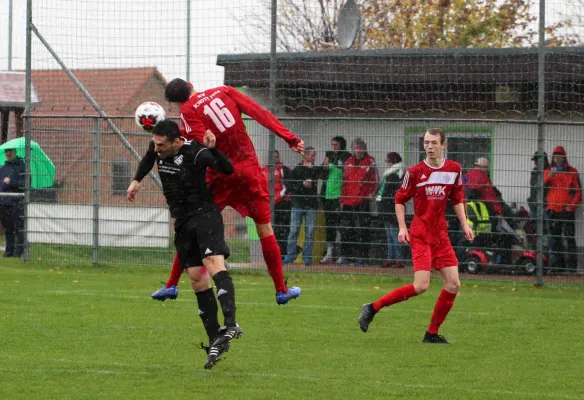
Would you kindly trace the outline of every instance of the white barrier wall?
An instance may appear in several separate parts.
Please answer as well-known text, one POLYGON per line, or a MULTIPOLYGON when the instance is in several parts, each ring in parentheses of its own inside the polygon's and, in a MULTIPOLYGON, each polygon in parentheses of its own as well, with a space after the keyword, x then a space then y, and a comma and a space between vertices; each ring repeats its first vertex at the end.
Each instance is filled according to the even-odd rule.
MULTIPOLYGON (((100 247, 154 247, 165 248, 169 246, 169 239, 170 233, 168 208, 109 207, 99 206, 99 233, 98 238, 100 247)), ((80 245, 92 245, 93 227, 93 206, 32 203, 28 207, 29 227, 29 242, 34 243, 46 243, 80 245)))

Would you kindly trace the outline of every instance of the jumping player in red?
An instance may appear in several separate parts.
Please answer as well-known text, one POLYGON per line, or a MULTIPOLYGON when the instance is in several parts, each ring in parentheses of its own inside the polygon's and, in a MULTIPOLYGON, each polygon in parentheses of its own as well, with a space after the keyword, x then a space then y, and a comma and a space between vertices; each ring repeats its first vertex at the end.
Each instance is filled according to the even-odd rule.
MULTIPOLYGON (((209 169, 207 173, 207 179, 216 204, 221 210, 230 205, 244 217, 249 216, 254 220, 268 271, 272 278, 276 289, 276 300, 278 304, 286 304, 289 300, 297 298, 302 290, 298 287, 286 287, 283 271, 281 253, 272 229, 269 192, 267 183, 251 140, 247 132, 241 114, 246 114, 285 140, 293 151, 303 153, 304 143, 284 126, 275 116, 255 102, 232 87, 224 86, 196 92, 190 83, 178 78, 170 81, 165 90, 165 97, 169 102, 180 104, 181 133, 184 138, 202 143, 208 129, 216 136, 216 148, 226 156, 234 166, 234 174, 227 177, 220 175, 209 169)), ((164 287, 153 294, 153 298, 161 300, 176 297, 177 291, 176 287, 183 270, 177 257, 175 257, 169 279, 164 287)))
POLYGON ((375 315, 380 309, 405 300, 425 292, 429 287, 432 267, 439 271, 443 281, 443 288, 435 305, 430 324, 422 341, 428 343, 451 343, 437 332, 453 305, 455 298, 460 287, 457 258, 448 237, 447 226, 445 217, 447 202, 451 201, 465 237, 469 241, 473 240, 473 233, 466 220, 461 168, 460 164, 443 158, 443 152, 446 146, 445 136, 442 130, 434 128, 425 132, 424 139, 424 146, 427 156, 425 160, 411 167, 404 176, 402 184, 395 197, 395 208, 399 226, 398 242, 409 243, 411 248, 414 272, 414 283, 400 287, 386 294, 373 303, 363 304, 359 319, 361 331, 366 332, 375 315), (414 197, 414 216, 409 233, 405 220, 405 203, 414 197))

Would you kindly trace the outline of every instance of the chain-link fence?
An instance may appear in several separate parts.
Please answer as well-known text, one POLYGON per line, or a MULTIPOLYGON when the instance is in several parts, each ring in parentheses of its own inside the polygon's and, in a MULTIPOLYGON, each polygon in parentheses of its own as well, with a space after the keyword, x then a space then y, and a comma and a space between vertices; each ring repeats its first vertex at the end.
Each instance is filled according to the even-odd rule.
MULTIPOLYGON (((315 152, 309 178, 294 169, 304 160, 252 119, 246 123, 269 182, 274 204, 274 227, 288 269, 388 274, 411 274, 409 247, 395 244, 396 231, 391 192, 408 168, 425 158, 422 136, 428 127, 441 127, 447 134, 446 156, 462 164, 469 219, 481 240, 466 244, 450 209, 447 217, 450 237, 464 271, 477 278, 582 283, 582 218, 580 181, 583 119, 582 24, 584 5, 580 1, 484 2, 455 3, 442 8, 435 2, 358 1, 362 19, 351 50, 344 50, 336 33, 342 2, 274 1, 265 0, 203 3, 179 0, 141 2, 109 0, 103 2, 30 0, 13 6, 25 29, 9 35, 8 72, 0 76, 6 90, 0 93, 2 142, 23 135, 37 143, 54 167, 49 171, 36 168, 37 153, 23 148, 27 172, 26 225, 30 259, 168 266, 173 255, 172 224, 155 180, 148 178, 135 204, 125 201, 125 191, 150 137, 136 128, 131 116, 139 103, 152 100, 163 104, 169 116, 178 117, 178 109, 164 100, 164 85, 173 77, 184 77, 199 90, 223 84, 234 86, 272 111, 315 152), (314 226, 313 235, 306 235, 302 220, 314 226), (353 154, 354 146, 366 148, 365 156, 353 154), (276 150, 283 164, 270 162, 276 150), (42 177, 49 177, 50 183, 34 183, 42 177)), ((250 268, 264 268, 254 224, 229 208, 223 212, 233 265, 250 268)), ((412 215, 411 203, 406 209, 408 222, 412 215)))
MULTIPOLYGON (((489 207, 487 240, 480 244, 464 242, 452 211, 448 212, 450 239, 454 245, 463 270, 476 278, 534 280, 537 272, 537 248, 542 245, 545 281, 580 282, 582 218, 575 213, 575 248, 566 232, 553 234, 549 214, 538 222, 536 207, 550 203, 538 200, 537 191, 543 184, 543 177, 535 167, 534 156, 538 125, 533 121, 520 122, 389 119, 328 119, 287 117, 282 119, 287 127, 304 139, 307 146, 315 148, 313 189, 301 189, 308 179, 297 179, 303 159, 278 139, 276 147, 283 168, 275 168, 276 185, 274 228, 289 269, 361 273, 410 274, 411 260, 408 246, 392 244, 396 236, 395 222, 385 204, 392 198, 384 193, 384 183, 392 170, 400 174, 425 157, 421 138, 427 127, 441 127, 447 134, 446 156, 461 163, 465 176, 477 171, 489 177, 500 196, 503 213, 498 217, 490 202, 477 197, 472 203, 484 203, 489 207), (334 176, 331 165, 325 167, 325 158, 338 166, 354 156, 351 146, 363 142, 367 148, 366 157, 371 157, 371 166, 364 168, 368 180, 343 179, 348 170, 334 176), (550 260, 554 237, 565 241, 557 252, 557 260, 550 260), (313 244, 306 240, 306 222, 313 226, 313 244), (482 158, 490 160, 487 168, 474 164, 482 158), (508 229, 498 227, 500 219, 508 223, 508 229), (362 197, 360 190, 369 186, 371 191, 362 197), (543 235, 537 235, 537 223, 542 224, 543 235), (308 217, 298 226, 300 213, 308 217), (332 141, 340 144, 334 153, 332 141)), ((172 226, 162 194, 154 181, 147 177, 135 204, 125 200, 125 191, 137 167, 137 162, 100 118, 57 117, 32 119, 32 137, 52 160, 56 170, 54 187, 32 191, 28 211, 30 258, 38 260, 111 263, 129 265, 168 265, 173 255, 172 226)), ((227 239, 232 251, 232 265, 248 268, 261 268, 263 264, 261 249, 253 223, 240 217, 233 209, 224 210, 227 239)), ((570 165, 582 170, 580 124, 557 124, 545 126, 555 141, 545 140, 550 154, 559 143, 571 151, 567 155, 570 165)), ((268 168, 270 132, 252 120, 247 120, 248 130, 256 146, 260 162, 268 168)), ((140 155, 146 150, 150 136, 137 132, 130 118, 114 118, 114 123, 140 155)), ((469 205, 467 211, 476 227, 480 223, 469 205)), ((408 222, 413 210, 408 206, 408 222)))

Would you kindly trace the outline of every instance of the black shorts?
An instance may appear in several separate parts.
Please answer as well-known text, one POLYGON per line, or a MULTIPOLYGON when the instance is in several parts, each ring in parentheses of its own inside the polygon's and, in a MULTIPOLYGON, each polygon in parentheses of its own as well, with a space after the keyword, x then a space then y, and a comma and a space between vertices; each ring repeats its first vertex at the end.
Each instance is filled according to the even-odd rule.
POLYGON ((222 255, 227 259, 230 253, 224 237, 224 226, 221 214, 215 205, 211 207, 204 207, 188 217, 180 218, 175 221, 175 245, 180 262, 184 268, 198 267, 203 266, 203 259, 209 256, 222 255))

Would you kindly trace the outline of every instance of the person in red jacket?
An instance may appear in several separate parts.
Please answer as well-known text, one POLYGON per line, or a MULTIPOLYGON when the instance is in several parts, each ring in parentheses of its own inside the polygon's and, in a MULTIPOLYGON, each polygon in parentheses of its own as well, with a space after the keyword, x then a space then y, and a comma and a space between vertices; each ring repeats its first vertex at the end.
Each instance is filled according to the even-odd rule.
MULTIPOLYGON (((281 162, 280 154, 278 150, 273 150, 274 176, 274 223, 273 228, 276 239, 282 255, 286 255, 288 235, 290 227, 291 205, 291 169, 281 162)), ((265 176, 269 184, 269 170, 270 166, 266 165, 263 170, 265 176)))
POLYGON ((494 186, 488 174, 489 166, 489 160, 484 157, 480 157, 475 162, 475 167, 469 171, 467 173, 464 179, 467 190, 474 190, 478 191, 480 200, 486 204, 489 209, 491 215, 503 216, 504 212, 502 199, 500 193, 494 186))
POLYGON ((557 267, 561 265, 562 256, 565 255, 565 268, 575 270, 577 267, 577 251, 575 237, 575 212, 582 199, 581 185, 578 170, 568 164, 566 150, 561 146, 554 147, 551 166, 544 170, 544 184, 547 189, 546 207, 550 220, 550 248, 551 252, 550 265, 557 267), (563 248, 563 238, 566 238, 566 248, 563 248))
POLYGON ((357 138, 352 141, 353 154, 345 163, 340 203, 342 212, 342 222, 345 232, 341 249, 342 256, 336 263, 343 265, 349 264, 349 258, 355 258, 355 265, 364 265, 367 258, 371 235, 370 228, 370 221, 371 217, 369 207, 370 201, 376 194, 378 187, 378 174, 374 158, 367 153, 367 145, 361 138, 357 138))

